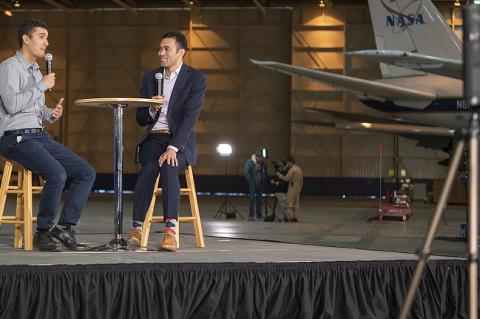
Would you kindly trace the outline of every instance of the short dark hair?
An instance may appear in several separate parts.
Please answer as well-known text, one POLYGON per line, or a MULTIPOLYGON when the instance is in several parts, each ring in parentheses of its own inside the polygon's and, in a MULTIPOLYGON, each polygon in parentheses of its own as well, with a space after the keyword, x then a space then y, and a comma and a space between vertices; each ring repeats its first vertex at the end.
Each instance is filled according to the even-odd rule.
POLYGON ((290 163, 296 164, 296 162, 294 158, 293 157, 289 157, 285 160, 288 162, 292 162, 290 163))
POLYGON ((162 40, 166 38, 174 38, 177 44, 177 50, 180 49, 188 50, 187 49, 187 40, 183 33, 182 33, 178 31, 172 31, 174 32, 169 32, 165 33, 162 37, 162 40))
POLYGON ((32 36, 32 30, 38 27, 49 30, 48 29, 48 25, 44 22, 39 20, 26 20, 21 23, 21 24, 18 30, 17 35, 19 46, 21 49, 23 45, 23 35, 26 35, 30 37, 32 36))

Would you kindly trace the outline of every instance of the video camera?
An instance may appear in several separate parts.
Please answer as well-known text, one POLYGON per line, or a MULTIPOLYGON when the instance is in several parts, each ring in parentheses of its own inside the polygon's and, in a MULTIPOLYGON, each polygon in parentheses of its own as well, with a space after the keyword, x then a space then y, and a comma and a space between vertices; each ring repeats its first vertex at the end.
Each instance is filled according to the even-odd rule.
MULTIPOLYGON (((271 184, 273 188, 274 192, 286 192, 289 183, 281 180, 276 176, 274 176, 270 181, 271 184)), ((279 172, 280 174, 285 175, 289 172, 289 168, 285 160, 281 159, 276 161, 272 161, 271 163, 274 169, 275 173, 279 172)))
POLYGON ((289 171, 288 166, 285 160, 281 159, 281 160, 271 162, 272 165, 274 169, 274 173, 279 172, 283 175, 284 175, 289 171))

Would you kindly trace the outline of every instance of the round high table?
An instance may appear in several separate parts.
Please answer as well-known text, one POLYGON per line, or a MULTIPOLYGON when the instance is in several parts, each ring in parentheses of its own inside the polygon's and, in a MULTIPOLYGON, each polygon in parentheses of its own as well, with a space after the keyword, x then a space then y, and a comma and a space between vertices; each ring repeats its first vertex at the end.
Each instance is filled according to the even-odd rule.
POLYGON ((112 108, 114 112, 114 193, 115 202, 114 205, 114 238, 103 246, 97 247, 100 250, 110 250, 127 249, 127 243, 122 237, 123 207, 123 189, 122 185, 123 165, 123 113, 125 108, 159 106, 159 102, 153 99, 135 98, 90 98, 76 100, 75 104, 80 106, 95 107, 112 108))

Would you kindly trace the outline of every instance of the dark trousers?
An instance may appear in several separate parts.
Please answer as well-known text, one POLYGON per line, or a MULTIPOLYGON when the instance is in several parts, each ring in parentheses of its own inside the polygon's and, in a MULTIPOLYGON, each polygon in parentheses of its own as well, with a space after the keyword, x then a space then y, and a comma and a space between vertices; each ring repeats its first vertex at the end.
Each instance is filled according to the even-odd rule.
POLYGON ((56 142, 46 133, 28 134, 6 134, 0 141, 0 154, 23 165, 34 173, 41 176, 46 181, 41 195, 37 218, 37 229, 48 229, 54 226, 54 222, 61 199, 61 195, 67 179, 71 180, 69 191, 58 222, 61 225, 76 225, 84 208, 94 182, 96 174, 91 165, 63 145, 56 142))
POLYGON ((142 143, 139 156, 142 167, 137 178, 134 194, 133 221, 143 221, 151 201, 155 185, 156 178, 160 173, 160 181, 162 189, 162 197, 164 213, 164 218, 174 218, 178 219, 180 199, 180 186, 179 177, 180 173, 184 171, 187 165, 186 156, 181 152, 177 153, 178 166, 170 166, 165 161, 161 168, 158 162, 160 157, 166 150, 171 138, 169 135, 158 134, 151 134, 142 143))
POLYGON ((249 218, 254 218, 255 212, 257 217, 258 218, 262 218, 262 192, 263 188, 261 183, 257 184, 253 182, 249 182, 249 218))

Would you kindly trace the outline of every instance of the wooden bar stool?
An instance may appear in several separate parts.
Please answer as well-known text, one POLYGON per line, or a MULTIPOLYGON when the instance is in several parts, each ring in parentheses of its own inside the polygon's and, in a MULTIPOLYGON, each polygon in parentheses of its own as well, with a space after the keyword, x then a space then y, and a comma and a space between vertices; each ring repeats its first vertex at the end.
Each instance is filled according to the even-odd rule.
MULTIPOLYGON (((176 234, 177 248, 179 247, 179 227, 181 222, 189 222, 194 224, 194 229, 197 247, 201 248, 205 247, 197 199, 192 167, 188 165, 185 171, 185 175, 187 186, 188 187, 180 189, 180 196, 189 196, 190 207, 192 216, 179 216, 177 224, 177 230, 176 234)), ((162 223, 164 220, 164 216, 153 216, 153 213, 157 195, 163 190, 159 187, 157 187, 159 180, 159 176, 158 176, 155 183, 156 186, 154 190, 152 200, 146 215, 143 226, 141 242, 141 248, 147 248, 149 234, 152 223, 162 223)))
POLYGON ((14 248, 22 248, 22 242, 25 250, 33 250, 33 230, 32 224, 37 221, 37 217, 33 217, 32 200, 32 194, 38 194, 43 190, 43 186, 32 186, 32 172, 21 165, 11 160, 3 159, 4 163, 4 168, 0 188, 0 226, 2 223, 9 224, 15 224, 15 229, 14 248), (5 206, 8 194, 16 194, 16 209, 14 216, 12 212, 5 216, 5 206), (10 185, 14 168, 17 173, 17 185, 10 185))

